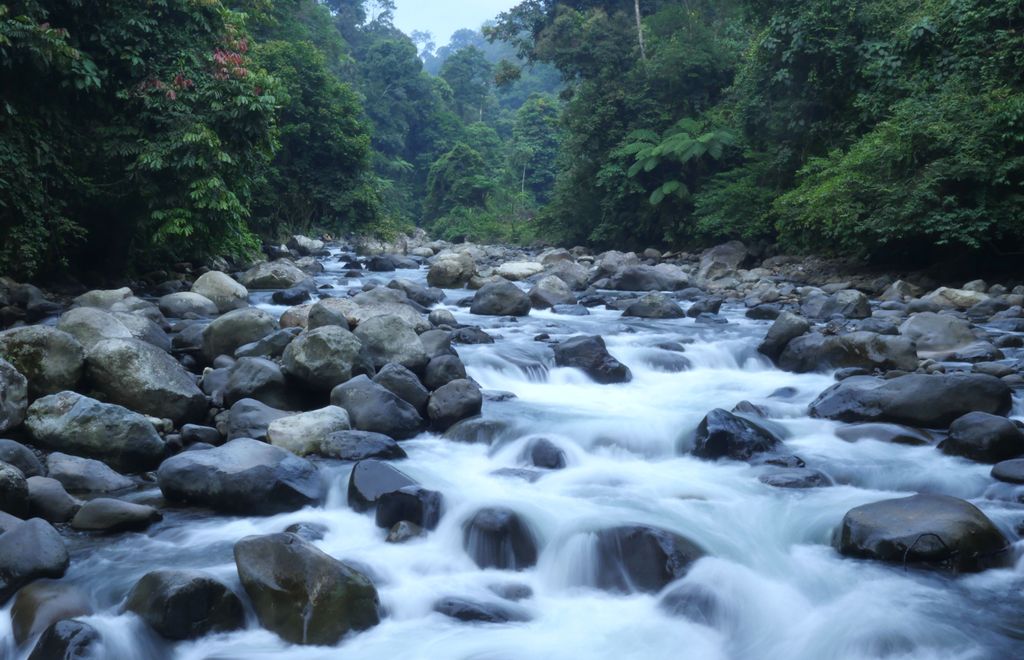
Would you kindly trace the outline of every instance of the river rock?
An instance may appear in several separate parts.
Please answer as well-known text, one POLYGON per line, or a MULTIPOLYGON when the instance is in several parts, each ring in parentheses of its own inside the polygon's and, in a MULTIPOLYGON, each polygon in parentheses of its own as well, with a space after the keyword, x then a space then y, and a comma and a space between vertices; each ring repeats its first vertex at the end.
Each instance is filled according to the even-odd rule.
POLYGON ((466 379, 456 379, 440 387, 431 394, 427 407, 428 414, 432 427, 443 432, 457 422, 481 414, 483 398, 479 387, 474 383, 466 379))
POLYGON ((661 294, 649 294, 632 303, 624 310, 622 316, 627 317, 664 319, 681 318, 686 316, 686 312, 674 301, 661 294))
POLYGON ((375 368, 380 368, 389 363, 399 364, 415 372, 420 372, 426 365, 429 359, 414 327, 405 323, 399 316, 383 315, 364 320, 356 329, 355 333, 372 360, 375 368))
POLYGON ((871 316, 871 308, 866 295, 854 289, 845 289, 833 293, 824 303, 818 314, 821 318, 830 318, 836 315, 849 319, 864 319, 871 316))
POLYGON ((0 535, 0 606, 4 605, 18 589, 34 580, 42 578, 59 578, 63 576, 69 564, 69 556, 61 535, 48 523, 38 518, 34 518, 15 525, 0 535))
POLYGON ((329 391, 334 387, 360 374, 373 373, 373 365, 371 356, 366 352, 360 339, 346 329, 339 326, 326 326, 304 332, 289 344, 282 357, 282 367, 287 374, 309 388, 318 391, 329 391))
POLYGON ((569 367, 580 369, 595 381, 602 384, 623 383, 632 381, 632 374, 630 369, 611 356, 607 349, 603 338, 599 336, 582 336, 565 340, 553 346, 556 366, 569 367))
POLYGON ((58 452, 53 452, 47 457, 48 473, 49 477, 57 481, 68 491, 72 493, 109 493, 127 489, 135 485, 131 479, 114 471, 104 463, 96 460, 73 456, 58 452))
POLYGON ((79 502, 67 492, 61 482, 53 478, 38 476, 31 476, 26 481, 28 491, 30 516, 41 518, 52 523, 62 523, 70 521, 81 506, 79 502))
POLYGON ((596 587, 610 591, 627 593, 640 592, 656 593, 669 583, 684 576, 695 561, 706 554, 698 545, 686 538, 663 529, 639 525, 630 525, 601 530, 596 535, 596 587))
POLYGON ((406 294, 408 299, 426 308, 428 308, 443 301, 445 297, 444 293, 441 289, 434 287, 430 288, 424 287, 410 280, 401 278, 397 278, 390 281, 387 285, 388 288, 400 291, 406 294))
POLYGON ((0 434, 17 427, 24 421, 28 405, 28 381, 15 367, 5 360, 0 359, 0 434))
POLYGON ((248 290, 228 275, 220 271, 209 271, 197 278, 191 288, 192 292, 203 296, 213 302, 221 314, 238 309, 248 307, 248 290))
POLYGON ((218 511, 248 515, 271 515, 294 510, 320 502, 322 487, 315 465, 285 450, 249 438, 239 438, 213 449, 183 453, 164 461, 157 472, 158 485, 167 499, 211 508, 218 511))
POLYGON ((464 543, 467 553, 480 568, 496 568, 506 570, 521 570, 532 567, 537 563, 538 547, 536 538, 529 526, 519 514, 511 509, 491 507, 479 510, 467 522, 464 527, 464 543))
POLYGON ((122 406, 100 402, 73 392, 63 392, 36 400, 29 408, 26 425, 36 444, 47 449, 96 458, 117 469, 131 472, 151 469, 159 463, 165 452, 164 443, 149 419, 122 406))
POLYGON ((347 430, 331 433, 322 443, 320 449, 320 455, 329 458, 334 458, 347 461, 360 461, 368 459, 393 460, 406 458, 407 454, 395 440, 383 434, 364 431, 347 430))
POLYGON ((526 451, 526 457, 532 465, 539 468, 556 470, 565 468, 567 463, 565 452, 549 439, 545 438, 538 438, 530 443, 526 451))
POLYGON ((245 308, 229 312, 212 321, 204 330, 202 336, 202 353, 207 362, 211 364, 218 355, 233 355, 239 347, 259 340, 278 329, 277 321, 265 311, 253 308, 245 308))
POLYGON ((364 375, 360 375, 334 388, 331 394, 331 403, 345 409, 348 413, 352 426, 359 430, 382 433, 398 440, 407 439, 416 435, 424 428, 424 420, 412 405, 401 399, 389 390, 375 383, 364 375))
POLYGON ((1024 458, 1019 458, 1015 459, 1005 460, 994 465, 991 471, 991 476, 996 479, 1007 483, 1018 484, 1024 484, 1024 458))
POLYGON ((6 439, 0 439, 0 462, 8 463, 16 467, 27 477, 41 475, 45 474, 45 468, 33 452, 27 447, 15 441, 6 439))
POLYGON ((1002 381, 992 376, 954 373, 929 375, 910 374, 887 380, 865 377, 854 377, 843 380, 822 393, 810 406, 812 416, 833 419, 846 422, 888 422, 926 428, 945 428, 958 418, 970 412, 982 412, 999 415, 1009 412, 1012 401, 1010 388, 1002 381))
POLYGON ((300 333, 302 329, 294 328, 285 328, 273 332, 259 340, 239 347, 234 354, 234 358, 251 357, 262 357, 274 359, 281 357, 290 344, 300 333))
POLYGON ((134 338, 149 344, 166 353, 170 353, 172 349, 172 342, 170 338, 160 325, 147 317, 135 314, 122 312, 114 312, 114 316, 125 326, 134 338))
POLYGON ((205 396, 180 363, 168 354, 149 344, 136 339, 115 339, 98 342, 87 354, 86 373, 89 380, 106 400, 154 417, 171 419, 175 426, 204 419, 209 405, 205 396))
POLYGON ((253 399, 275 408, 290 409, 300 407, 301 396, 287 379, 281 367, 272 360, 264 358, 240 358, 228 369, 227 378, 221 393, 224 404, 230 406, 243 399, 253 399))
POLYGON ((227 440, 233 440, 239 438, 250 438, 266 442, 269 425, 275 420, 291 414, 285 411, 273 408, 254 399, 242 399, 232 405, 229 414, 227 440))
POLYGON ((110 498, 97 498, 85 502, 80 508, 71 521, 71 528, 82 531, 114 532, 143 530, 155 522, 162 520, 162 515, 153 507, 110 498))
POLYGON ((33 649, 27 660, 90 660, 98 656, 101 646, 101 638, 97 630, 88 624, 70 619, 65 619, 55 623, 45 630, 33 649))
POLYGON ((549 275, 539 280, 528 292, 528 296, 534 309, 548 309, 560 304, 572 305, 576 303, 576 297, 567 283, 560 278, 553 275, 549 275))
POLYGON ((1012 421, 1006 418, 982 412, 972 412, 959 417, 950 425, 948 437, 939 444, 939 449, 946 454, 960 456, 979 462, 994 463, 1024 456, 1024 432, 1012 421))
POLYGON ((431 265, 427 277, 427 282, 430 287, 450 288, 463 287, 472 278, 476 271, 476 267, 472 257, 466 253, 449 254, 439 255, 431 265))
POLYGON ((501 280, 484 285, 474 295, 470 309, 471 313, 477 315, 500 316, 525 316, 529 314, 531 307, 530 299, 526 293, 510 282, 501 280))
POLYGON ((56 328, 74 337, 87 352, 98 342, 109 339, 133 339, 133 335, 124 324, 112 314, 103 310, 90 307, 80 307, 71 309, 60 317, 56 328))
POLYGON ((75 389, 81 379, 84 368, 85 352, 81 344, 66 332, 47 326, 28 326, 0 332, 0 356, 8 362, 27 379, 29 397, 33 399, 65 390, 75 389))
POLYGON ((744 244, 738 241, 730 241, 730 242, 708 249, 701 255, 699 268, 697 276, 699 280, 710 281, 733 275, 749 254, 744 244))
POLYGON ((347 492, 347 500, 350 507, 354 510, 361 512, 374 508, 383 494, 396 491, 408 487, 419 486, 416 482, 393 466, 378 460, 370 460, 359 461, 354 466, 349 481, 347 492))
POLYGON ((114 305, 133 297, 135 293, 128 287, 123 287, 118 289, 104 290, 91 290, 74 298, 73 303, 75 307, 91 307, 101 309, 109 309, 114 305))
POLYGON ((901 335, 915 342, 919 354, 923 357, 940 357, 977 341, 969 322, 951 315, 931 312, 921 312, 910 316, 899 328, 901 335))
POLYGON ((429 390, 436 390, 453 381, 467 378, 465 366, 459 357, 452 355, 443 355, 434 358, 429 362, 424 373, 423 382, 429 390))
POLYGON ((769 330, 765 339, 758 347, 759 352, 776 361, 791 341, 805 334, 810 330, 811 324, 803 317, 787 312, 783 312, 775 320, 769 330))
POLYGON ((611 275, 607 283, 607 288, 619 291, 677 291, 690 286, 691 281, 689 275, 678 267, 668 264, 660 264, 656 266, 638 265, 627 265, 616 271, 611 275))
POLYGON ((165 316, 173 318, 184 318, 188 316, 196 316, 201 317, 216 316, 219 312, 218 306, 214 302, 202 295, 194 292, 179 292, 162 296, 158 302, 159 309, 165 316))
POLYGON ((324 249, 325 245, 323 241, 300 235, 293 235, 287 243, 287 247, 296 251, 302 256, 307 256, 314 255, 324 249))
POLYGON ((426 414, 426 409, 430 394, 429 390, 421 383, 419 378, 407 368, 399 364, 389 363, 382 368, 373 379, 375 383, 384 387, 406 402, 413 406, 421 416, 426 414))
POLYGON ((443 499, 441 493, 416 485, 403 487, 397 490, 383 493, 377 498, 375 520, 377 526, 386 529, 390 529, 400 522, 407 521, 427 530, 436 529, 441 517, 443 499))
POLYGON ((171 640, 193 639, 212 633, 233 631, 245 627, 245 613, 241 601, 226 585, 203 571, 164 569, 147 573, 134 586, 126 598, 125 609, 138 615, 160 635, 171 640))
POLYGON ((307 274, 286 258, 271 262, 265 262, 257 265, 244 272, 240 278, 240 283, 248 289, 267 290, 290 289, 307 279, 307 274))
POLYGON ((29 515, 30 506, 29 491, 26 478, 19 468, 4 462, 0 462, 0 511, 7 513, 20 518, 25 518, 29 515))
POLYGON ((92 614, 92 610, 86 597, 80 590, 73 586, 59 581, 39 580, 20 589, 15 597, 11 611, 11 621, 15 641, 22 645, 54 624, 63 619, 92 614))
POLYGON ((379 622, 379 600, 375 587, 366 576, 292 534, 282 533, 263 536, 248 536, 235 544, 234 554, 239 576, 262 626, 293 644, 334 645, 348 632, 368 629, 379 622))
POLYGON ((942 308, 951 308, 965 310, 975 305, 988 299, 988 295, 984 293, 962 289, 957 289, 945 287, 941 287, 924 296, 921 300, 932 304, 942 308))
POLYGON ((987 516, 969 502, 943 495, 919 494, 910 497, 886 500, 860 506, 851 510, 844 516, 838 538, 838 550, 846 556, 931 567, 946 565, 958 572, 976 572, 990 567, 1006 565, 1010 561, 1008 541, 987 516))
POLYGON ((715 409, 708 413, 699 425, 695 433, 693 454, 700 458, 715 460, 725 458, 736 460, 749 460, 759 454, 777 451, 782 443, 775 435, 763 427, 747 419, 721 409, 715 409))
POLYGON ((836 430, 836 435, 845 441, 854 442, 865 439, 869 439, 887 443, 917 446, 931 445, 933 441, 932 435, 926 431, 896 424, 878 423, 864 423, 844 426, 836 430))
POLYGON ((778 488, 800 489, 826 487, 833 485, 832 479, 819 470, 805 467, 772 467, 758 476, 759 481, 767 485, 778 488))
POLYGON ((333 405, 318 410, 282 417, 270 423, 268 430, 268 439, 271 444, 288 450, 297 455, 321 454, 324 443, 329 435, 339 431, 350 430, 349 416, 345 410, 333 405))
POLYGON ((871 332, 859 331, 841 335, 825 335, 815 332, 797 337, 788 342, 778 359, 778 366, 785 370, 799 373, 844 368, 853 368, 914 371, 919 364, 915 344, 907 338, 882 335, 871 332))
POLYGON ((484 602, 458 597, 448 597, 438 600, 433 606, 434 611, 459 621, 485 623, 501 624, 513 622, 524 622, 529 620, 528 614, 520 608, 496 602, 484 602))
POLYGON ((499 266, 495 272, 498 276, 510 281, 519 281, 527 279, 544 271, 544 265, 538 262, 528 261, 520 261, 516 262, 507 262, 499 266))

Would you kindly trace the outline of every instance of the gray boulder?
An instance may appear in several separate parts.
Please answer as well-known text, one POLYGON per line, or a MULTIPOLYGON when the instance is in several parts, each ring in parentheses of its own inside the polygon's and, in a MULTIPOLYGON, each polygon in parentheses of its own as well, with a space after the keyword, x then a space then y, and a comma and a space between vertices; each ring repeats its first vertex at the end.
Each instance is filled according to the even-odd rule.
POLYGON ((392 460, 406 458, 407 454, 395 440, 383 434, 356 430, 333 432, 325 438, 320 447, 320 456, 354 462, 369 459, 392 460))
POLYGON ((192 292, 203 296, 213 302, 221 314, 237 309, 248 307, 248 290, 228 275, 220 271, 209 271, 196 279, 191 288, 192 292))
MULTIPOLYGON (((22 588, 15 597, 11 610, 11 622, 15 640, 19 645, 24 644, 60 620, 77 616, 86 616, 93 613, 85 594, 77 588, 62 581, 38 580, 22 588)), ((61 656, 49 656, 56 659, 61 656)))
POLYGON ((536 536, 526 521, 516 512, 510 509, 501 507, 490 507, 477 511, 463 526, 464 544, 467 553, 480 568, 494 568, 506 570, 522 570, 536 565, 539 551, 536 536))
POLYGON ((415 372, 420 372, 426 365, 429 359, 423 346, 413 326, 407 324, 398 316, 382 315, 365 320, 356 328, 355 333, 372 360, 375 368, 380 368, 389 363, 399 364, 415 372))
POLYGON ((427 277, 427 282, 430 287, 449 288, 463 287, 472 278, 476 271, 476 267, 472 257, 468 253, 462 253, 441 255, 431 264, 427 277))
POLYGON ((133 339, 132 333, 118 318, 111 313, 100 309, 89 307, 72 308, 60 317, 56 328, 71 335, 88 351, 98 342, 109 339, 133 339))
POLYGON ((598 336, 581 336, 562 341, 553 347, 556 366, 576 368, 581 370, 598 383, 605 384, 630 382, 632 378, 631 370, 608 353, 603 337, 598 336))
POLYGON ((373 372, 373 365, 359 338, 341 326, 324 326, 303 333, 289 344, 282 357, 282 368, 287 375, 307 387, 317 391, 327 391, 357 375, 373 372))
POLYGON ((765 428, 747 419, 721 409, 715 409, 708 413, 698 426, 695 433, 693 454, 701 458, 716 460, 722 458, 737 460, 749 460, 759 454, 777 451, 782 443, 774 434, 765 428))
POLYGON ((294 510, 320 502, 322 485, 314 465, 286 450, 247 438, 239 438, 213 449, 181 453, 163 462, 157 472, 157 482, 166 499, 207 507, 222 512, 249 515, 271 515, 294 510))
POLYGON ((693 563, 705 555, 705 551, 692 541, 680 535, 659 528, 637 525, 630 525, 601 530, 597 533, 596 548, 596 582, 594 586, 608 591, 628 593, 640 592, 653 593, 658 592, 669 583, 686 575, 693 563))
POLYGON ((923 357, 936 357, 940 358, 977 341, 969 322, 948 314, 930 312, 922 312, 910 316, 899 328, 900 334, 915 343, 919 354, 923 357))
POLYGON ((243 628, 245 624, 245 614, 241 600, 224 583, 201 571, 165 569, 147 573, 136 583, 126 598, 125 609, 138 615, 158 633, 165 638, 175 640, 193 639, 213 633, 227 632, 243 628))
POLYGON ((500 316, 524 316, 528 315, 532 306, 528 295, 512 283, 504 280, 501 280, 484 285, 475 293, 470 309, 471 313, 477 315, 500 316))
POLYGON ((53 624, 44 631, 27 660, 87 660, 98 656, 102 652, 101 637, 98 631, 88 624, 72 619, 63 619, 53 624))
POLYGON ((784 312, 778 316, 769 329, 765 339, 758 348, 759 352, 776 361, 791 341, 805 334, 810 330, 811 324, 802 317, 788 312, 784 312))
POLYGON ((59 578, 63 576, 69 564, 69 556, 61 535, 48 523, 38 518, 34 518, 15 525, 0 535, 0 606, 4 605, 18 589, 34 580, 42 578, 59 578))
POLYGON ((665 319, 680 318, 687 316, 682 308, 674 301, 661 294, 648 294, 627 306, 623 313, 624 317, 665 319))
POLYGON ((415 481, 394 467, 379 460, 371 459, 357 462, 353 467, 347 490, 347 502, 354 511, 364 512, 374 508, 382 495, 399 490, 403 488, 418 485, 415 481))
POLYGON ((0 462, 0 511, 21 518, 27 518, 30 508, 29 492, 25 475, 16 467, 4 462, 0 462))
POLYGON ((1024 433, 1018 425, 1007 418, 982 412, 970 412, 957 419, 950 425, 948 437, 939 444, 939 449, 946 454, 960 456, 979 462, 994 463, 1024 456, 1024 433))
POLYGON ((458 379, 450 382, 437 389, 431 395, 428 403, 427 410, 432 427, 439 431, 443 431, 460 421, 467 418, 479 415, 482 409, 482 395, 478 386, 474 383, 466 379, 458 379))
POLYGON ((708 249, 701 255, 699 268, 697 276, 699 280, 710 281, 733 275, 749 254, 744 244, 738 241, 733 241, 708 249))
POLYGON ((29 500, 30 516, 38 517, 53 523, 69 522, 82 505, 68 493, 60 482, 53 478, 38 476, 32 476, 27 479, 27 483, 29 500))
POLYGON ((460 358, 454 355, 442 355, 431 359, 424 372, 423 383, 431 390, 436 390, 453 381, 467 378, 466 369, 460 358))
POLYGON ((25 424, 35 443, 47 449, 99 459, 117 469, 132 472, 153 469, 164 456, 166 446, 149 419, 122 406, 100 402, 73 392, 62 392, 38 400, 30 406, 25 424))
POLYGON ((308 275, 289 260, 283 259, 277 261, 261 263, 251 268, 241 275, 240 283, 248 289, 267 290, 275 290, 292 288, 307 279, 308 275))
POLYGON ((239 347, 258 340, 278 329, 278 322, 267 312, 253 308, 245 308, 229 312, 214 320, 202 332, 202 355, 210 364, 219 355, 233 355, 239 347))
POLYGON ((254 399, 242 399, 232 405, 229 412, 227 440, 233 440, 239 438, 250 438, 266 442, 269 425, 275 420, 290 414, 286 411, 273 408, 254 399))
POLYGON ((27 477, 40 475, 45 475, 45 468, 33 451, 24 445, 12 440, 4 439, 0 439, 0 461, 8 463, 18 468, 27 477))
POLYGON ((627 265, 613 273, 607 283, 607 288, 619 291, 677 291, 690 286, 691 282, 689 275, 678 267, 667 264, 659 264, 655 266, 639 265, 627 265))
POLYGON ((299 398, 298 394, 287 380, 281 367, 274 361, 264 358, 240 358, 228 370, 227 379, 222 392, 222 398, 225 405, 231 405, 243 399, 254 399, 272 407, 290 409, 298 406, 299 398))
POLYGON ((85 352, 81 344, 66 332, 47 326, 28 326, 0 332, 0 356, 27 378, 29 397, 33 399, 65 390, 75 389, 81 379, 84 368, 85 352))
POLYGON ((28 405, 28 381, 15 367, 5 360, 0 359, 0 434, 17 427, 24 421, 28 405))
POLYGON ((834 293, 827 299, 819 312, 819 317, 826 318, 838 315, 848 319, 863 319, 871 316, 871 309, 869 301, 866 295, 854 289, 845 289, 834 293))
POLYGON ((914 343, 905 337, 888 336, 866 331, 860 331, 841 335, 825 335, 814 332, 797 337, 788 342, 778 359, 778 366, 785 370, 799 373, 844 368, 854 368, 914 371, 918 365, 918 358, 914 343))
POLYGON ((77 457, 58 452, 52 452, 47 458, 48 471, 49 477, 57 481, 68 491, 72 493, 109 493, 131 488, 136 484, 130 479, 114 471, 104 463, 96 460, 77 457))
POLYGON ((179 292, 162 296, 158 302, 159 309, 165 316, 173 318, 183 318, 190 315, 202 317, 218 315, 219 309, 215 303, 201 294, 190 292, 179 292))
MULTIPOLYGON (((389 363, 382 368, 372 380, 376 383, 384 387, 406 402, 413 406, 422 415, 426 415, 426 408, 430 393, 415 374, 405 367, 394 363, 389 363)), ((425 375, 424 380, 429 380, 425 375)), ((429 374, 429 363, 427 373, 429 374)))
POLYGON ((322 454, 324 443, 331 434, 340 431, 345 431, 351 428, 348 414, 344 409, 332 405, 318 410, 282 417, 270 423, 268 430, 268 440, 272 445, 280 447, 300 456, 315 454, 322 454))
POLYGON ((571 305, 576 303, 576 297, 569 286, 560 278, 552 275, 548 275, 539 280, 527 293, 532 305, 536 309, 547 309, 559 304, 567 304, 571 305))
POLYGON ((153 507, 110 498, 97 498, 85 502, 73 517, 71 525, 74 530, 112 533, 126 531, 139 531, 162 519, 162 515, 153 507))
POLYGON ((355 429, 380 433, 399 440, 411 438, 418 434, 424 427, 424 420, 414 407, 384 387, 375 383, 364 375, 360 375, 334 388, 331 394, 331 403, 346 410, 355 429))

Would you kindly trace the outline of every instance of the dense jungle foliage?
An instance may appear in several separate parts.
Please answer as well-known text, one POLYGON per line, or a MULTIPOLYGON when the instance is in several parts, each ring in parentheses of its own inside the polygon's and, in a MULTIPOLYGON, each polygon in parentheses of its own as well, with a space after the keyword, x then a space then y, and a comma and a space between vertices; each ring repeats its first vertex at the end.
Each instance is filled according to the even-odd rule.
POLYGON ((121 272, 171 259, 244 254, 289 232, 392 232, 419 224, 441 237, 496 241, 586 243, 599 247, 692 247, 731 238, 783 248, 889 259, 928 260, 963 251, 1003 254, 1021 250, 1024 233, 1024 1, 1012 0, 525 0, 480 30, 461 30, 440 48, 432 35, 398 31, 389 0, 148 0, 5 0, 0 3, 0 272, 29 277, 65 266, 121 272))

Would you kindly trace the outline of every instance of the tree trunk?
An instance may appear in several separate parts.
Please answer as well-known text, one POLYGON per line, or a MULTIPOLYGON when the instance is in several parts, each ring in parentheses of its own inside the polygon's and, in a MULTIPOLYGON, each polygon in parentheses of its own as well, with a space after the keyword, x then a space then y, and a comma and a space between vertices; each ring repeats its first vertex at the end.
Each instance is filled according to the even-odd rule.
POLYGON ((640 6, 640 0, 634 0, 636 24, 637 28, 639 46, 642 60, 646 60, 645 44, 644 40, 640 6))

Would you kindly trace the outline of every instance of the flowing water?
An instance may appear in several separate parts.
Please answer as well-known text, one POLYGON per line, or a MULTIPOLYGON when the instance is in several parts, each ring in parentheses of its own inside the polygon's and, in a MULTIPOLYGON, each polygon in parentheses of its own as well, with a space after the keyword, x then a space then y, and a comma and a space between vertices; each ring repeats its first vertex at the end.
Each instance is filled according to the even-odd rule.
MULTIPOLYGON (((65 580, 81 585, 99 613, 83 619, 103 633, 106 658, 205 659, 518 659, 643 658, 824 660, 831 659, 979 659, 1024 657, 1024 565, 962 577, 842 558, 830 543, 845 512, 856 505, 917 492, 944 493, 974 501, 1013 539, 1024 516, 1019 489, 994 483, 986 466, 943 455, 934 449, 863 440, 852 444, 836 437, 837 423, 807 417, 806 405, 833 382, 829 375, 797 375, 777 370, 754 351, 769 323, 746 320, 739 307, 723 307, 727 325, 700 325, 689 319, 654 321, 627 318, 601 307, 585 318, 536 311, 519 321, 471 316, 453 305, 466 291, 448 291, 446 305, 462 323, 480 324, 498 340, 494 345, 457 346, 470 374, 487 391, 514 393, 515 398, 490 397, 484 404, 484 416, 508 423, 492 445, 456 442, 428 433, 402 444, 410 458, 396 465, 424 486, 444 493, 444 517, 435 532, 403 544, 388 544, 370 516, 349 510, 344 499, 350 465, 322 462, 330 493, 324 506, 266 518, 230 518, 171 508, 163 521, 146 532, 109 539, 72 535, 73 561, 65 580), (332 648, 290 646, 258 626, 250 612, 248 629, 171 646, 160 640, 135 617, 118 613, 122 598, 140 576, 155 568, 201 567, 241 590, 231 555, 234 542, 247 535, 273 533, 301 520, 325 525, 329 531, 317 545, 335 557, 358 564, 372 575, 387 613, 381 624, 332 648), (708 552, 683 580, 714 595, 719 608, 712 622, 696 623, 664 611, 657 595, 616 595, 593 589, 594 531, 628 522, 654 525, 692 538, 708 552), (695 425, 713 408, 730 409, 742 400, 764 407, 790 450, 837 481, 834 487, 799 490, 773 488, 758 481, 761 468, 735 462, 705 462, 687 455, 695 425), (528 520, 541 548, 537 567, 520 572, 478 569, 463 549, 463 523, 483 506, 510 507, 528 520), (548 345, 533 339, 544 332, 556 340, 581 333, 604 335, 611 353, 633 370, 630 384, 597 385, 578 371, 555 367, 548 345), (531 621, 503 625, 462 623, 433 612, 432 604, 445 595, 496 601, 493 586, 528 585, 533 595, 519 604, 531 621), (492 474, 496 469, 524 467, 523 451, 537 436, 551 440, 566 452, 568 466, 534 482, 492 474), (679 373, 666 370, 676 354, 657 346, 681 341, 692 367, 679 373)), ((343 279, 331 260, 321 282, 336 285, 335 296, 363 281, 343 279)), ((10 638, 9 608, 0 614, 0 633, 10 638)), ((400 271, 392 275, 424 282, 425 271, 400 271)), ((262 294, 254 295, 260 307, 279 312, 262 294)), ((136 495, 142 501, 160 495, 152 488, 136 495)), ((2 649, 10 658, 20 656, 9 643, 2 649)))

